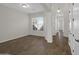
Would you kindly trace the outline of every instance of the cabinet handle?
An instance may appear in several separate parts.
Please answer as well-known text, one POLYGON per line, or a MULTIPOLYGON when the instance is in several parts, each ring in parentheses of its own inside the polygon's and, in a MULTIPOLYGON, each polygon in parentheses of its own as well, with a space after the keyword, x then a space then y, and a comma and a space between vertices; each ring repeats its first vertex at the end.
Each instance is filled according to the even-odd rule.
POLYGON ((74 53, 74 48, 73 51, 74 53))
POLYGON ((74 38, 74 33, 73 36, 74 38))
POLYGON ((79 40, 77 40, 75 39, 76 42, 79 42, 79 40))

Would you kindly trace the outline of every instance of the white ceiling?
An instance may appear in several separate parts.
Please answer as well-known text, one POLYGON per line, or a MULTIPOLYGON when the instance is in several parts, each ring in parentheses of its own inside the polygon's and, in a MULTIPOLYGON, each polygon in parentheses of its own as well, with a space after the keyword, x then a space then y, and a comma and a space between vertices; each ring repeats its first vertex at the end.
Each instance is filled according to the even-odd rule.
POLYGON ((31 6, 27 8, 24 8, 20 5, 23 3, 1 3, 0 5, 10 8, 15 9, 22 12, 27 13, 31 13, 42 12, 46 10, 47 9, 49 9, 50 4, 48 3, 49 4, 43 3, 27 3, 31 6))
POLYGON ((66 3, 26 3, 29 4, 30 7, 27 8, 24 8, 21 6, 21 4, 25 4, 25 3, 0 3, 0 5, 20 11, 20 12, 24 12, 24 13, 37 13, 37 12, 43 12, 47 10, 50 10, 51 8, 56 10, 58 8, 64 9, 64 10, 67 9, 69 4, 66 3), (52 8, 53 6, 54 8, 52 8), (67 7, 67 8, 64 8, 67 7), (56 8, 56 9, 55 8, 56 8))

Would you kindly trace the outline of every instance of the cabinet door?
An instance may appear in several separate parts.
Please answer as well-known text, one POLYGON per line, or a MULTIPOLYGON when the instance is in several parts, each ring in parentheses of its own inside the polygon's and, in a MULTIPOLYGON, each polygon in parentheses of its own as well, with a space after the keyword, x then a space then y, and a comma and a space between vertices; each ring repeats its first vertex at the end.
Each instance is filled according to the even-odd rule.
POLYGON ((74 20, 73 24, 74 24, 73 28, 74 40, 73 45, 74 43, 74 52, 73 53, 77 55, 79 55, 79 42, 75 41, 78 40, 79 40, 79 4, 77 3, 75 3, 73 7, 73 16, 74 20))

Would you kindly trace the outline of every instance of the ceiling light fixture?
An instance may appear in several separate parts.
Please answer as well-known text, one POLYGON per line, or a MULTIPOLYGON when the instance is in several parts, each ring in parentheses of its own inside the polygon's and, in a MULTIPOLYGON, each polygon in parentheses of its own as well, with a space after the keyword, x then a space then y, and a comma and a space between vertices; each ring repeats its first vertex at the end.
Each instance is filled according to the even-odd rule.
POLYGON ((22 4, 23 9, 24 8, 26 8, 30 7, 29 4, 22 4))

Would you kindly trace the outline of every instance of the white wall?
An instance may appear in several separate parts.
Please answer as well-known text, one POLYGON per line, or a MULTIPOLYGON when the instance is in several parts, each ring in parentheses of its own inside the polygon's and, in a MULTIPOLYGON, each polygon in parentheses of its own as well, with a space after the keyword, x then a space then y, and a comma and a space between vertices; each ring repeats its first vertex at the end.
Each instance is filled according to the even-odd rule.
POLYGON ((15 10, 10 9, 2 6, 0 6, 0 42, 2 42, 14 39, 20 37, 25 36, 29 34, 29 22, 28 15, 26 14, 21 13, 15 10))

